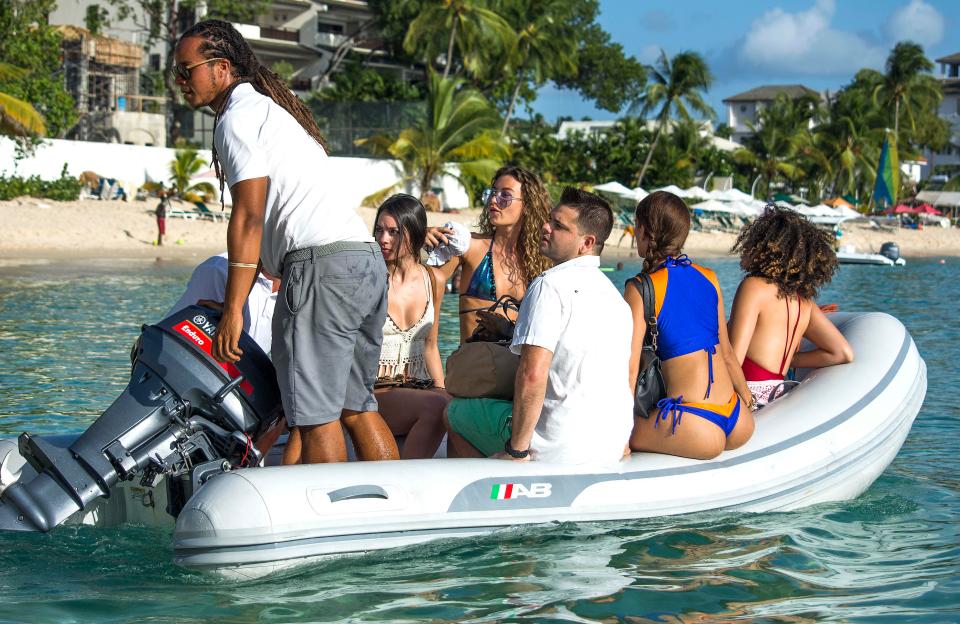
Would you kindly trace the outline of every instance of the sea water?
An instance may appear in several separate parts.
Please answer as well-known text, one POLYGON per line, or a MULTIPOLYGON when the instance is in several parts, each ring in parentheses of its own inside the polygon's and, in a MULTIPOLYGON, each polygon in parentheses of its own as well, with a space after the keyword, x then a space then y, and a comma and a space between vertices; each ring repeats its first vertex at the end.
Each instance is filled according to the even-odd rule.
MULTIPOLYGON (((960 620, 960 410, 957 379, 960 258, 949 258, 943 266, 932 260, 909 260, 905 268, 843 266, 819 300, 838 303, 843 310, 881 310, 904 321, 927 363, 929 383, 926 401, 901 451, 887 471, 856 501, 820 505, 792 513, 708 514, 618 522, 545 524, 486 536, 383 551, 309 566, 286 576, 245 583, 228 582, 172 566, 170 531, 134 526, 113 529, 63 527, 48 534, 0 533, 0 621, 71 622, 539 621, 828 621, 950 622, 960 620)), ((65 265, 0 266, 0 436, 83 430, 121 393, 129 368, 129 351, 142 323, 157 321, 180 295, 191 267, 166 263, 120 261, 65 265)), ((455 347, 458 336, 455 296, 443 300, 441 340, 444 357, 455 347)), ((710 263, 718 272, 728 308, 741 274, 734 261, 719 260, 710 263)), ((633 264, 607 275, 618 285, 638 268, 633 264)))

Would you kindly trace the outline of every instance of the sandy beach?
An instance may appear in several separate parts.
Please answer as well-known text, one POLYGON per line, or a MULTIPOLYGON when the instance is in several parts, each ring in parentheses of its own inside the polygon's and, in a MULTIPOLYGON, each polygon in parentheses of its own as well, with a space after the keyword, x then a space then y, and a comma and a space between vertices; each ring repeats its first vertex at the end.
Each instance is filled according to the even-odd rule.
MULTIPOLYGON (((110 201, 88 200, 65 202, 23 197, 15 200, 0 202, 0 261, 7 266, 23 261, 45 260, 67 262, 89 259, 154 258, 193 263, 226 248, 226 222, 176 217, 167 218, 166 245, 155 247, 156 224, 153 212, 157 201, 110 201)), ((844 225, 842 244, 854 244, 858 251, 877 251, 882 243, 889 240, 897 241, 905 257, 960 256, 960 229, 932 227, 921 230, 880 231, 856 223, 844 225)), ((694 257, 717 257, 726 255, 735 239, 735 234, 722 232, 691 232, 685 250, 694 257)), ((457 213, 428 213, 429 225, 440 225, 448 221, 456 221, 474 227, 479 210, 457 213)), ((604 256, 613 259, 630 257, 629 237, 624 237, 620 246, 621 230, 615 229, 605 249, 604 256)), ((371 230, 375 213, 373 208, 358 208, 359 212, 371 230)), ((189 205, 174 203, 174 208, 190 209, 189 205)), ((211 206, 212 211, 219 213, 219 206, 211 206)))

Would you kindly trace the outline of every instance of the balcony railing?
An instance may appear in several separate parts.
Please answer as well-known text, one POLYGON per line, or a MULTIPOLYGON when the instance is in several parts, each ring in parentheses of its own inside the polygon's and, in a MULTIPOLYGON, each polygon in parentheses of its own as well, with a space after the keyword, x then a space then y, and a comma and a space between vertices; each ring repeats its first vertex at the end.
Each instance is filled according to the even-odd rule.
POLYGON ((299 31, 295 30, 278 28, 264 27, 260 27, 260 37, 263 39, 269 39, 287 41, 299 43, 299 31))

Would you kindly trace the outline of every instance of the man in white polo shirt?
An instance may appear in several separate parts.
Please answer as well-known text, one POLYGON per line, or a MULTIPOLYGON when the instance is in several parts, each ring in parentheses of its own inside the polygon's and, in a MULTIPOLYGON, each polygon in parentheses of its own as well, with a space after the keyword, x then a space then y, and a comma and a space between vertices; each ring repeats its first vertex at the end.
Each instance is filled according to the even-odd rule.
POLYGON ((283 406, 291 431, 283 463, 312 463, 347 460, 341 421, 348 429, 360 459, 398 459, 397 445, 379 413, 373 391, 386 311, 387 270, 381 252, 353 207, 336 203, 329 191, 332 186, 350 182, 329 176, 324 140, 309 110, 277 75, 260 64, 247 42, 228 21, 206 20, 187 29, 176 46, 173 72, 185 100, 193 107, 209 106, 215 110, 213 162, 222 184, 229 184, 233 207, 227 234, 228 270, 223 315, 214 340, 213 355, 220 361, 236 362, 242 354, 237 344, 243 325, 243 306, 257 273, 259 259, 268 273, 282 277, 273 323, 272 356, 277 372, 283 406))
POLYGON ((513 402, 493 399, 454 399, 447 408, 450 456, 491 456, 518 461, 538 460, 562 463, 612 463, 622 458, 633 424, 633 399, 628 378, 632 328, 631 310, 613 284, 599 269, 599 256, 612 228, 613 219, 610 205, 598 195, 567 187, 545 226, 540 250, 557 264, 531 282, 521 305, 511 349, 521 356, 513 402))

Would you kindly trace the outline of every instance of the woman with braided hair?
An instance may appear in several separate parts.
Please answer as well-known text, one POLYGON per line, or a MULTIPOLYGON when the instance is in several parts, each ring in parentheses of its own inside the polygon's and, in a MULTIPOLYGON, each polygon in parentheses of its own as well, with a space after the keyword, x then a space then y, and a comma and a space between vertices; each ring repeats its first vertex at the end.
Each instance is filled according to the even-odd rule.
POLYGON ((176 46, 174 72, 184 98, 191 107, 210 106, 215 112, 213 160, 221 186, 229 185, 234 207, 227 232, 228 272, 223 313, 213 344, 213 356, 223 362, 235 362, 243 355, 237 343, 242 329, 242 307, 261 263, 268 273, 283 277, 273 322, 272 358, 277 370, 284 411, 291 430, 283 463, 313 463, 346 460, 342 423, 349 430, 360 459, 397 459, 396 442, 378 412, 373 392, 386 310, 386 267, 379 248, 354 210, 333 201, 327 188, 340 182, 329 175, 323 138, 309 111, 275 74, 261 65, 242 36, 227 21, 205 20, 186 30, 176 46))
POLYGON ((738 288, 733 304, 729 325, 731 343, 757 405, 767 404, 783 384, 785 373, 791 365, 803 368, 816 368, 851 362, 853 355, 851 347, 814 301, 818 290, 831 279, 837 265, 832 234, 817 227, 797 212, 772 206, 762 215, 741 231, 731 252, 741 254, 741 266, 747 275, 738 288), (816 346, 814 350, 796 353, 804 336, 816 346))
POLYGON ((643 275, 628 280, 624 296, 633 311, 634 324, 629 378, 635 383, 640 369, 641 350, 650 324, 655 317, 657 334, 653 342, 660 360, 666 395, 647 413, 637 413, 630 441, 631 450, 656 452, 700 459, 711 459, 725 450, 741 447, 752 435, 754 427, 751 411, 752 399, 728 339, 722 293, 714 271, 691 261, 682 250, 691 226, 689 209, 678 196, 658 190, 637 204, 635 216, 635 232, 638 253, 644 260, 643 275), (646 310, 641 290, 646 288, 646 275, 654 290, 649 298, 655 309, 646 310))

